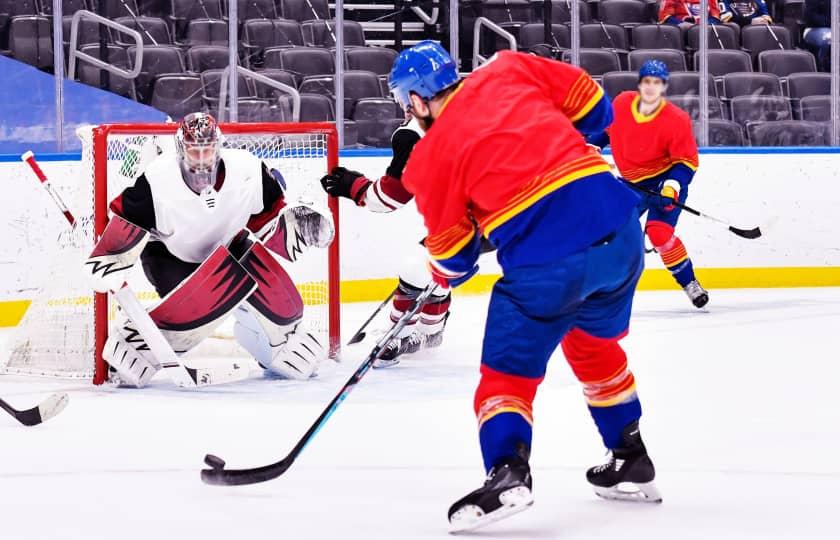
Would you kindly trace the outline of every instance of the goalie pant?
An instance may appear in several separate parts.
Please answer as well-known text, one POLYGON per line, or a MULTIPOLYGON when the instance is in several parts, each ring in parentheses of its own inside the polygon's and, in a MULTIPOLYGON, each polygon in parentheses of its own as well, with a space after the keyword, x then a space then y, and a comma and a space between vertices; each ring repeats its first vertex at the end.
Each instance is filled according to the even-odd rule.
MULTIPOLYGON (((357 179, 359 196, 352 198, 357 205, 376 213, 389 213, 401 208, 411 201, 414 196, 403 186, 401 178, 404 168, 416 143, 420 141, 424 133, 417 120, 412 117, 397 128, 392 135, 391 142, 393 156, 384 176, 372 181, 364 177, 357 179)), ((419 243, 401 262, 400 267, 398 288, 393 300, 390 315, 392 322, 396 322, 411 306, 414 300, 432 279, 426 263, 425 251, 419 243)), ((404 338, 416 331, 423 335, 433 335, 443 330, 451 301, 451 295, 449 289, 439 289, 436 293, 398 334, 397 338, 404 338)))

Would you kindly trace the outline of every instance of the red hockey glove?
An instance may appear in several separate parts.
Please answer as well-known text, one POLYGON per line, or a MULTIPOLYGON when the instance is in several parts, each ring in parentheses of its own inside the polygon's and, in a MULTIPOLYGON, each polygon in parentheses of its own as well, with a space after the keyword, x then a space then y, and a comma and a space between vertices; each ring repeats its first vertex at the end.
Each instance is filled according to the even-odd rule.
POLYGON ((331 173, 321 178, 321 183, 324 190, 330 195, 337 197, 343 197, 351 199, 359 206, 365 193, 371 182, 361 173, 344 168, 339 166, 334 168, 331 173))
POLYGON ((664 210, 671 211, 675 208, 671 201, 678 203, 681 185, 676 180, 669 179, 664 182, 660 194, 663 198, 664 210))
POLYGON ((429 260, 427 266, 432 276, 432 280, 440 286, 446 288, 456 287, 467 281, 477 273, 479 269, 477 264, 472 267, 468 272, 453 272, 444 268, 434 260, 429 260))

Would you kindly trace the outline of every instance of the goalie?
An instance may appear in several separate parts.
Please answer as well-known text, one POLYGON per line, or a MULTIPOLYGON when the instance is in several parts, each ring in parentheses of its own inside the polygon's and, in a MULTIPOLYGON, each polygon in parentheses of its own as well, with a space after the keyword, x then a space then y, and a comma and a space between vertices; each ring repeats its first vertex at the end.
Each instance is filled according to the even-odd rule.
MULTIPOLYGON (((307 205, 287 206, 284 196, 285 182, 282 175, 246 150, 221 148, 221 133, 212 115, 193 113, 183 119, 175 135, 175 151, 164 151, 150 163, 134 182, 110 203, 113 216, 86 265, 99 291, 120 289, 138 255, 146 276, 163 300, 149 314, 177 355, 185 353, 207 337, 231 312, 236 319, 234 333, 238 342, 267 371, 290 379, 309 379, 327 354, 324 344, 307 329, 303 317, 303 303, 293 281, 269 250, 293 263, 307 247, 327 247, 335 232, 330 216, 307 205)), ((122 317, 111 328, 102 355, 125 385, 143 387, 161 367, 130 320, 122 317)))

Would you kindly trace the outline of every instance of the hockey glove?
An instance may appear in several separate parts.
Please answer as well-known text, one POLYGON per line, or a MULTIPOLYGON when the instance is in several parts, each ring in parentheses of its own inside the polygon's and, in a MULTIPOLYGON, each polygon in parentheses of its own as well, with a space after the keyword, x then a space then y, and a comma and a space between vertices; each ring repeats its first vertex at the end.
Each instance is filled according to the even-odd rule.
POLYGON ((660 194, 663 200, 664 211, 672 211, 674 208, 673 202, 677 202, 679 198, 681 186, 680 183, 672 179, 668 179, 664 183, 661 189, 660 194))
POLYGON ((433 260, 429 260, 427 267, 431 274, 433 281, 442 287, 447 288, 451 288, 456 287, 464 283, 474 276, 478 272, 479 268, 477 264, 472 267, 468 272, 454 272, 447 270, 433 260))
POLYGON ((323 189, 330 195, 337 197, 343 197, 351 199, 359 206, 365 193, 371 182, 361 173, 344 168, 339 166, 334 168, 331 173, 322 177, 321 182, 323 189))

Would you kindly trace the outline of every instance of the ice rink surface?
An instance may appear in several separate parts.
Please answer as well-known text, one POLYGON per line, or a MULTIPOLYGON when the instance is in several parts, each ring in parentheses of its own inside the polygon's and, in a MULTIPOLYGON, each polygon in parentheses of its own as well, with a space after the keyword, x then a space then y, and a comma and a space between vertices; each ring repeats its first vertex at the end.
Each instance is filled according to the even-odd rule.
MULTIPOLYGON (((456 297, 443 346, 407 358, 395 368, 370 372, 285 476, 260 486, 208 487, 198 479, 204 453, 217 453, 233 468, 266 464, 285 455, 372 347, 372 338, 344 350, 343 363, 325 365, 318 379, 303 384, 262 378, 256 371, 246 383, 189 391, 178 390, 163 379, 144 390, 98 388, 82 383, 0 377, 0 397, 23 409, 55 390, 71 392, 70 404, 62 414, 41 426, 25 429, 4 413, 0 420, 0 539, 36 539, 415 540, 447 537, 446 512, 449 504, 484 481, 471 402, 477 376, 487 297, 456 297)), ((602 462, 604 452, 577 385, 561 354, 556 355, 536 400, 532 464, 536 502, 532 509, 470 535, 490 538, 627 539, 793 539, 838 537, 840 416, 836 395, 840 376, 840 289, 712 291, 708 312, 695 311, 681 291, 639 293, 630 334, 624 341, 645 411, 641 430, 657 468, 664 504, 647 506, 597 500, 584 479, 585 468, 602 462)), ((365 319, 375 304, 351 304, 342 309, 345 339, 365 319)))

